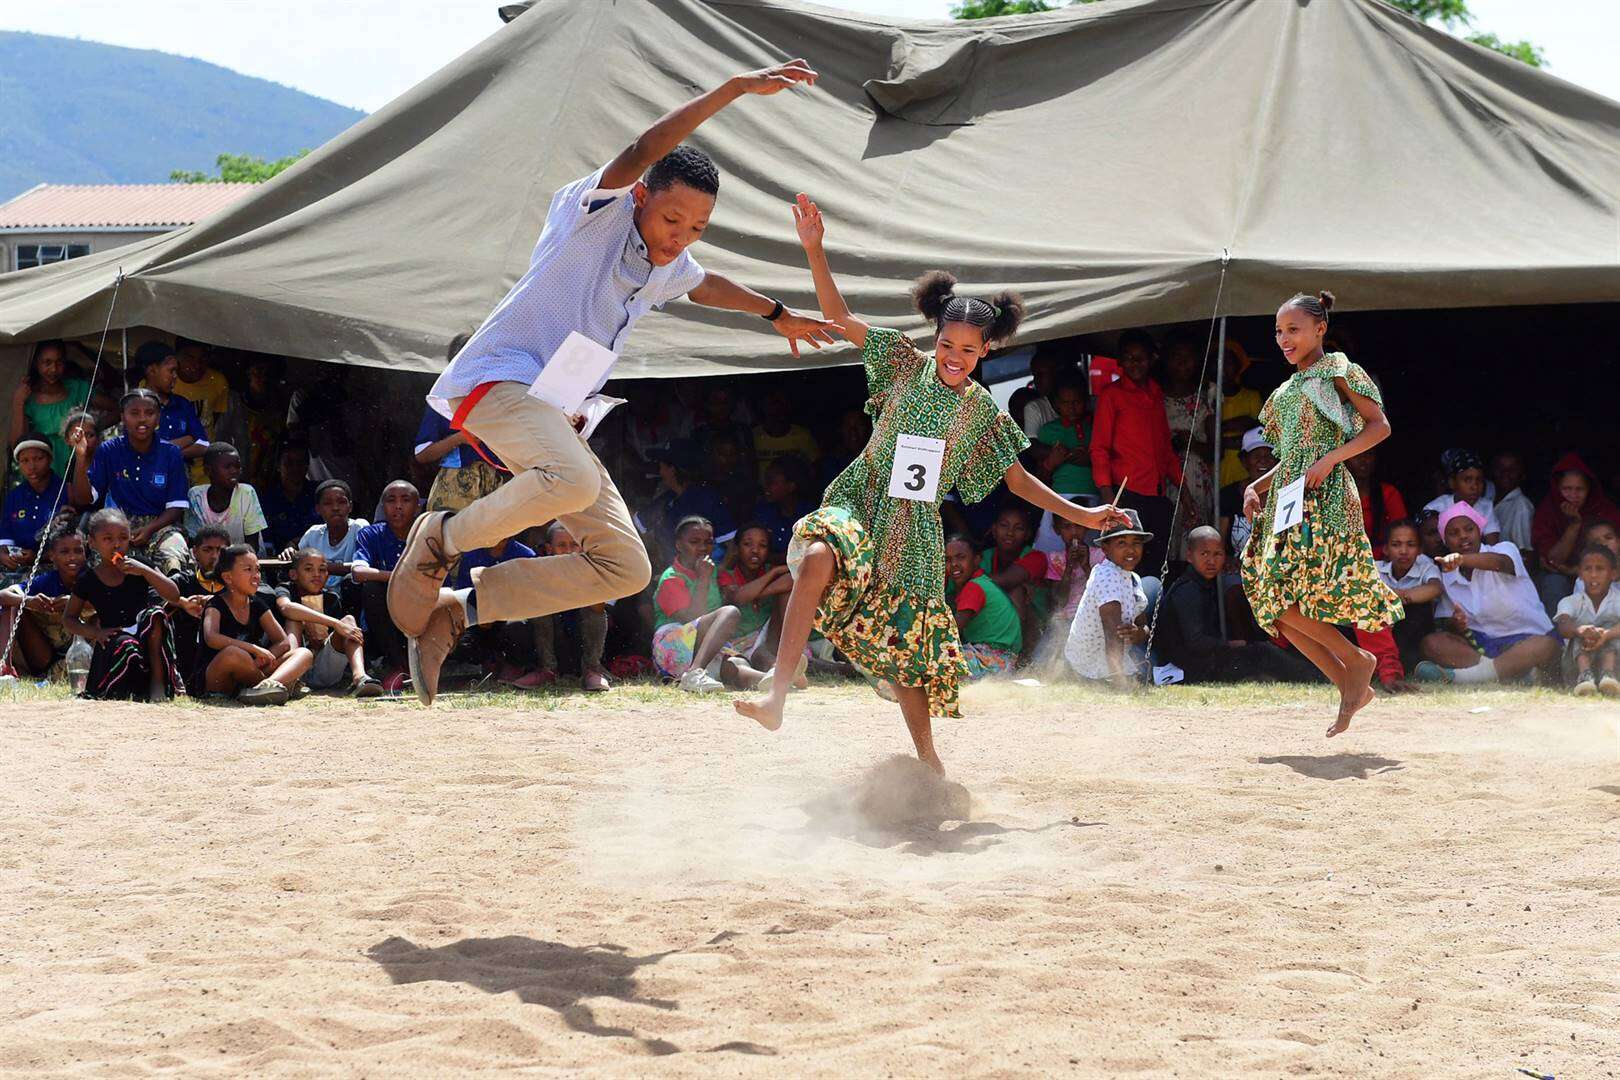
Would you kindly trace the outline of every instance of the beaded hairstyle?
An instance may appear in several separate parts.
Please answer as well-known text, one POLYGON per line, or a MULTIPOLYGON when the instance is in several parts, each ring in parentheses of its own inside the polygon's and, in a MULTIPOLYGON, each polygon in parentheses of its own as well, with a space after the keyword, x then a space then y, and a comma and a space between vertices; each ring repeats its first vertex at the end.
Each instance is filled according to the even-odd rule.
POLYGON ((912 295, 917 311, 935 322, 936 332, 947 323, 963 323, 977 327, 982 331, 986 347, 1004 342, 1012 337, 1024 317, 1025 307, 1023 300, 1017 293, 1005 290, 988 300, 960 296, 955 293, 957 279, 951 273, 936 269, 917 279, 912 295))

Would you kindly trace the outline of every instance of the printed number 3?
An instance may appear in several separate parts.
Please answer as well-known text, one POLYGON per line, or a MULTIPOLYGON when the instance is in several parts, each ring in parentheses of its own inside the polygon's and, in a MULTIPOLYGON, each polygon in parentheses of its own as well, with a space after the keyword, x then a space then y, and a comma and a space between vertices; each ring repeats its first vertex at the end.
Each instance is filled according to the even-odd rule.
POLYGON ((914 463, 907 466, 912 475, 912 479, 902 484, 906 489, 912 491, 921 491, 926 486, 927 476, 926 465, 914 463))

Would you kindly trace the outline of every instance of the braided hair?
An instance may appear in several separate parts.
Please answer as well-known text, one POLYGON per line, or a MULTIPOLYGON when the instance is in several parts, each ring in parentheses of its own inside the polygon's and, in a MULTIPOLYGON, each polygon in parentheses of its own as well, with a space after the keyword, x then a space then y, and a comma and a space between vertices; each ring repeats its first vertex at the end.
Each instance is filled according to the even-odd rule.
POLYGON ((922 275, 915 283, 912 294, 916 310, 935 323, 936 333, 947 323, 963 323, 977 327, 982 331, 986 347, 1005 342, 1013 336, 1025 316, 1025 305, 1021 295, 1006 289, 987 300, 956 295, 957 278, 947 271, 935 270, 922 275))
POLYGON ((1303 293, 1297 293, 1283 304, 1283 308, 1297 308, 1317 321, 1325 323, 1329 321, 1329 315, 1335 303, 1334 293, 1324 290, 1314 295, 1303 293))

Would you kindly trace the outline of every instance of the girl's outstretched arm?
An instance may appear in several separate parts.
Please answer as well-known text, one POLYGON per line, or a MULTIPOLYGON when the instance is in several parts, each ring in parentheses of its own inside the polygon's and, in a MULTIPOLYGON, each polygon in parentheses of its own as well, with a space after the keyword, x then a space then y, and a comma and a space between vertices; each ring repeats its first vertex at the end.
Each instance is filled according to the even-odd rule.
POLYGON ((1012 493, 1039 508, 1082 526, 1102 530, 1114 525, 1129 526, 1129 520, 1121 510, 1111 504, 1093 509, 1082 507, 1060 496, 1044 483, 1027 471, 1021 463, 1015 461, 1004 474, 1005 482, 1012 493))
POLYGON ((815 286, 816 296, 824 317, 835 324, 846 339, 858 347, 864 347, 869 324, 851 313, 832 276, 823 246, 824 224, 819 210, 806 194, 799 193, 793 209, 796 229, 806 253, 815 286))

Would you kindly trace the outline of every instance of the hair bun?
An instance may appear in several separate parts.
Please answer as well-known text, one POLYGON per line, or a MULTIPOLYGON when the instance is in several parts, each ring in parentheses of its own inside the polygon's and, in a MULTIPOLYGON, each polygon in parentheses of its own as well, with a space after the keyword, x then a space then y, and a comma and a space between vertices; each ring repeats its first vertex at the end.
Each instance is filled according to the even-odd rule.
POLYGON ((1332 292, 1326 290, 1322 290, 1317 294, 1317 298, 1323 307, 1324 311, 1331 312, 1334 306, 1336 298, 1332 292))
POLYGON ((913 300, 917 310, 930 321, 937 323, 946 304, 952 299, 957 282, 955 276, 945 270, 934 270, 926 273, 917 279, 912 291, 913 300))

